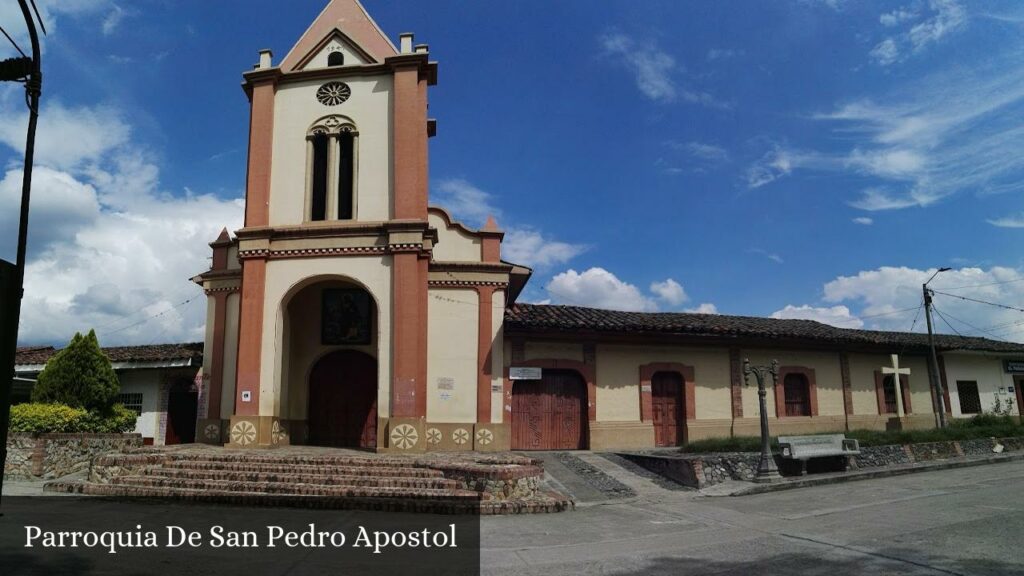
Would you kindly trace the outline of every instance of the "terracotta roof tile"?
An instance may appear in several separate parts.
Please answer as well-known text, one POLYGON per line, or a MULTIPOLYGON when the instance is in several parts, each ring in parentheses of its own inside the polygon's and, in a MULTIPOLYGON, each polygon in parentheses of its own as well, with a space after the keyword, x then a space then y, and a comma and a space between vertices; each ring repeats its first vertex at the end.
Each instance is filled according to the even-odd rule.
MULTIPOLYGON (((180 344, 168 344, 110 347, 102 348, 103 352, 114 362, 150 362, 192 359, 198 361, 202 359, 203 349, 203 343, 184 343, 180 344)), ((15 365, 28 365, 45 364, 58 350, 51 346, 17 348, 15 365)))
MULTIPOLYGON (((838 328, 810 320, 806 320, 686 313, 657 313, 627 312, 572 306, 525 304, 517 304, 506 310, 505 329, 511 332, 562 332, 587 331, 626 334, 652 334, 733 338, 749 338, 888 347, 895 346, 918 349, 927 347, 927 335, 919 333, 874 331, 838 328)), ((939 334, 935 336, 937 348, 944 350, 965 350, 1024 353, 1024 344, 999 341, 983 338, 939 334)))

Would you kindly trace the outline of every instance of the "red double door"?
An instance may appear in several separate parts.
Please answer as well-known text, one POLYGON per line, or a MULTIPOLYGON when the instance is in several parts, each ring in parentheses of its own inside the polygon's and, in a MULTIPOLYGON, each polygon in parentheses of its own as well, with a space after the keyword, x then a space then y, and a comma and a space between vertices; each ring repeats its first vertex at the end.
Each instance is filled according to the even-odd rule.
POLYGON ((515 450, 573 450, 586 448, 587 413, 587 385, 579 374, 570 370, 552 370, 544 369, 541 380, 531 381, 516 381, 513 386, 512 397, 512 432, 511 447, 515 450))
POLYGON ((651 387, 656 446, 662 447, 682 445, 686 440, 684 383, 682 377, 676 372, 656 372, 652 378, 651 387))
POLYGON ((309 443, 313 445, 342 447, 377 448, 377 363, 373 357, 357 351, 345 350, 331 353, 320 359, 312 370, 309 381, 309 409, 308 413, 309 443))

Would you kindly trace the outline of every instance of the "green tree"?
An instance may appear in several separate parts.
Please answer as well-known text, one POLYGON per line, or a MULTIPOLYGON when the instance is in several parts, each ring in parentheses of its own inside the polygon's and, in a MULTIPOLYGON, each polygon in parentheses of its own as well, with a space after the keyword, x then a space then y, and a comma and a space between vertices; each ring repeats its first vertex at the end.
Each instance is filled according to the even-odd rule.
POLYGON ((39 375, 32 394, 32 401, 42 403, 58 403, 99 413, 107 413, 113 406, 120 389, 119 381, 109 359, 101 350, 94 331, 90 330, 86 337, 77 332, 67 347, 53 356, 39 375))

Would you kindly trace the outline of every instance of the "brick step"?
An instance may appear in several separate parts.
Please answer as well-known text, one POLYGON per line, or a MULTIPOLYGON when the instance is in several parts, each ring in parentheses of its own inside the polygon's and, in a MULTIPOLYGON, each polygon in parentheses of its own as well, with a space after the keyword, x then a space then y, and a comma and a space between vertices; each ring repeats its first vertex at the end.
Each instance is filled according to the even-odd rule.
POLYGON ((44 491, 52 492, 137 499, 163 499, 203 503, 227 504, 241 506, 294 507, 303 508, 447 514, 490 514, 559 511, 567 504, 560 502, 544 502, 539 506, 509 506, 506 502, 499 506, 479 502, 479 494, 467 491, 460 491, 442 496, 411 498, 407 495, 372 497, 352 495, 326 495, 278 494, 238 491, 139 486, 119 484, 102 484, 68 481, 46 483, 44 491))
POLYGON ((362 466, 367 465, 381 467, 424 467, 428 463, 404 457, 345 455, 254 454, 250 452, 232 452, 213 454, 206 452, 197 453, 174 453, 172 459, 178 461, 204 461, 277 464, 300 464, 346 466, 362 466))
POLYGON ((174 460, 161 465, 165 469, 211 470, 247 472, 310 474, 333 476, 357 476, 417 478, 444 478, 443 471, 428 468, 406 467, 379 467, 370 465, 355 466, 300 464, 263 463, 244 461, 230 462, 207 460, 174 460))
POLYGON ((111 484, 161 488, 176 488, 231 492, 244 492, 274 494, 287 494, 317 496, 338 496, 375 498, 380 497, 398 497, 414 499, 425 498, 466 497, 480 497, 479 492, 449 488, 426 488, 303 484, 287 482, 252 482, 221 480, 158 477, 154 476, 122 476, 111 479, 111 484))
POLYGON ((201 470, 181 468, 149 467, 142 472, 142 476, 193 479, 218 480, 241 482, 272 482, 329 485, 451 489, 458 488, 459 482, 438 477, 400 477, 384 476, 332 475, 288 473, 253 471, 221 470, 201 470))

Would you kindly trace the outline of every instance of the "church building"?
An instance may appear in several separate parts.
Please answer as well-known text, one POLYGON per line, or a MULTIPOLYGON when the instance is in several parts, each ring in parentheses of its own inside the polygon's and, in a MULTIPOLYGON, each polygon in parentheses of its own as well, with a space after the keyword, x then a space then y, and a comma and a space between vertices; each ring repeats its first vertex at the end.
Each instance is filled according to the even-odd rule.
MULTIPOLYGON (((402 453, 442 450, 618 449, 676 445, 696 438, 758 434, 757 389, 743 382, 741 360, 762 364, 778 358, 781 373, 768 394, 772 433, 829 431, 902 425, 927 428, 935 422, 927 343, 923 335, 839 329, 811 321, 674 313, 629 313, 586 308, 516 303, 532 271, 502 259, 503 233, 492 218, 478 231, 459 223, 442 207, 428 205, 428 147, 437 125, 428 115, 428 95, 438 76, 427 46, 402 33, 395 45, 356 0, 332 0, 283 59, 261 51, 258 65, 242 75, 251 110, 244 227, 212 242, 212 268, 194 278, 209 297, 196 441, 246 448, 295 444, 352 447, 402 453)), ((1012 404, 1015 415, 1021 403, 1024 346, 984 339, 940 336, 939 374, 948 413, 959 416, 1012 404)))

